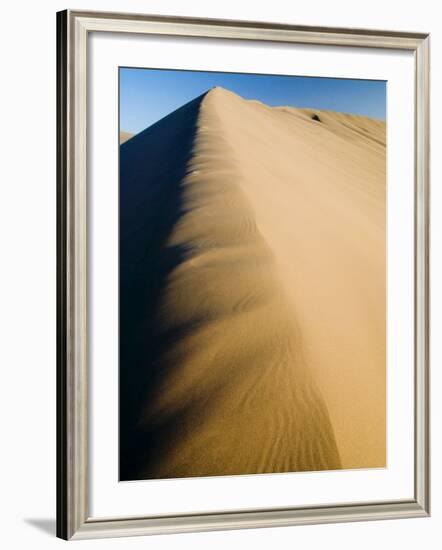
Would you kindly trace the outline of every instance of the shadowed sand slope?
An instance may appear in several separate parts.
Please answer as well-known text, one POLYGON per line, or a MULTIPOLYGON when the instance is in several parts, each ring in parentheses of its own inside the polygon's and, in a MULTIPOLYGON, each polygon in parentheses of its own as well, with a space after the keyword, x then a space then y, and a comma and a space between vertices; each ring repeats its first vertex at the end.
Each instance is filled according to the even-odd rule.
POLYGON ((140 479, 385 466, 385 124, 364 117, 283 107, 271 108, 254 101, 248 101, 217 87, 121 145, 120 236, 120 402, 121 479, 140 479))

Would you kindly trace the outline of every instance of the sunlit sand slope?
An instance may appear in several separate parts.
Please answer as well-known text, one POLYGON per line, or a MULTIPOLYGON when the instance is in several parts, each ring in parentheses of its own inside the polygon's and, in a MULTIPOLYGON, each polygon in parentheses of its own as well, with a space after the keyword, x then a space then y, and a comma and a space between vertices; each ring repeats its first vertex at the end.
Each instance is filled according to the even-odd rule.
POLYGON ((121 144, 127 141, 133 137, 133 134, 125 131, 120 131, 120 144, 121 144))
POLYGON ((357 116, 287 108, 271 108, 254 101, 248 101, 217 87, 131 139, 121 147, 120 242, 121 479, 138 479, 316 470, 385 466, 385 124, 357 116))

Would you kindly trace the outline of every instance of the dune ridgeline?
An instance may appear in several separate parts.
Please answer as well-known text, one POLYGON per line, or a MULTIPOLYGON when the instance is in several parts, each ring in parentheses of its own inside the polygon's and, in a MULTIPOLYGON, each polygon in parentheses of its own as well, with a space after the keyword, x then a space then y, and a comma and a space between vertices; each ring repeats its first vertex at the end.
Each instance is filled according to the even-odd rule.
POLYGON ((121 144, 127 141, 133 137, 133 134, 125 131, 121 131, 119 135, 119 140, 120 144, 121 144))
POLYGON ((122 480, 383 467, 386 463, 386 342, 385 267, 386 240, 385 123, 370 118, 333 112, 270 106, 240 97, 222 88, 213 88, 121 145, 120 168, 120 475, 122 480))

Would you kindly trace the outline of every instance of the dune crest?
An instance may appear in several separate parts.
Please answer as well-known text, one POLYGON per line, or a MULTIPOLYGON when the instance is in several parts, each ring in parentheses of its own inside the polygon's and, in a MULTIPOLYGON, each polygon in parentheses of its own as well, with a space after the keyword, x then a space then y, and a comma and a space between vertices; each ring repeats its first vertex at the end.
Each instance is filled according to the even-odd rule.
POLYGON ((120 145, 125 142, 132 138, 135 135, 132 133, 124 131, 120 131, 119 138, 120 145))
POLYGON ((364 117, 284 107, 272 108, 258 102, 245 100, 226 90, 215 88, 126 142, 121 148, 121 291, 120 296, 121 358, 121 479, 136 479, 301 471, 385 465, 385 365, 383 271, 385 200, 385 126, 364 117), (359 243, 367 249, 367 258, 359 251, 359 243))

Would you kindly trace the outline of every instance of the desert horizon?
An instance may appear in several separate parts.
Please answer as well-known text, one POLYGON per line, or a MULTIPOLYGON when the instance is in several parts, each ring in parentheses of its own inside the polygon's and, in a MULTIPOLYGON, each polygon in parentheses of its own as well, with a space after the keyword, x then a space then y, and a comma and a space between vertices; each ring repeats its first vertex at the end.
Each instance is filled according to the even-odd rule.
POLYGON ((120 480, 128 480, 292 472, 386 467, 386 124, 382 119, 324 109, 269 105, 256 99, 248 99, 217 85, 139 132, 120 131, 120 480))

